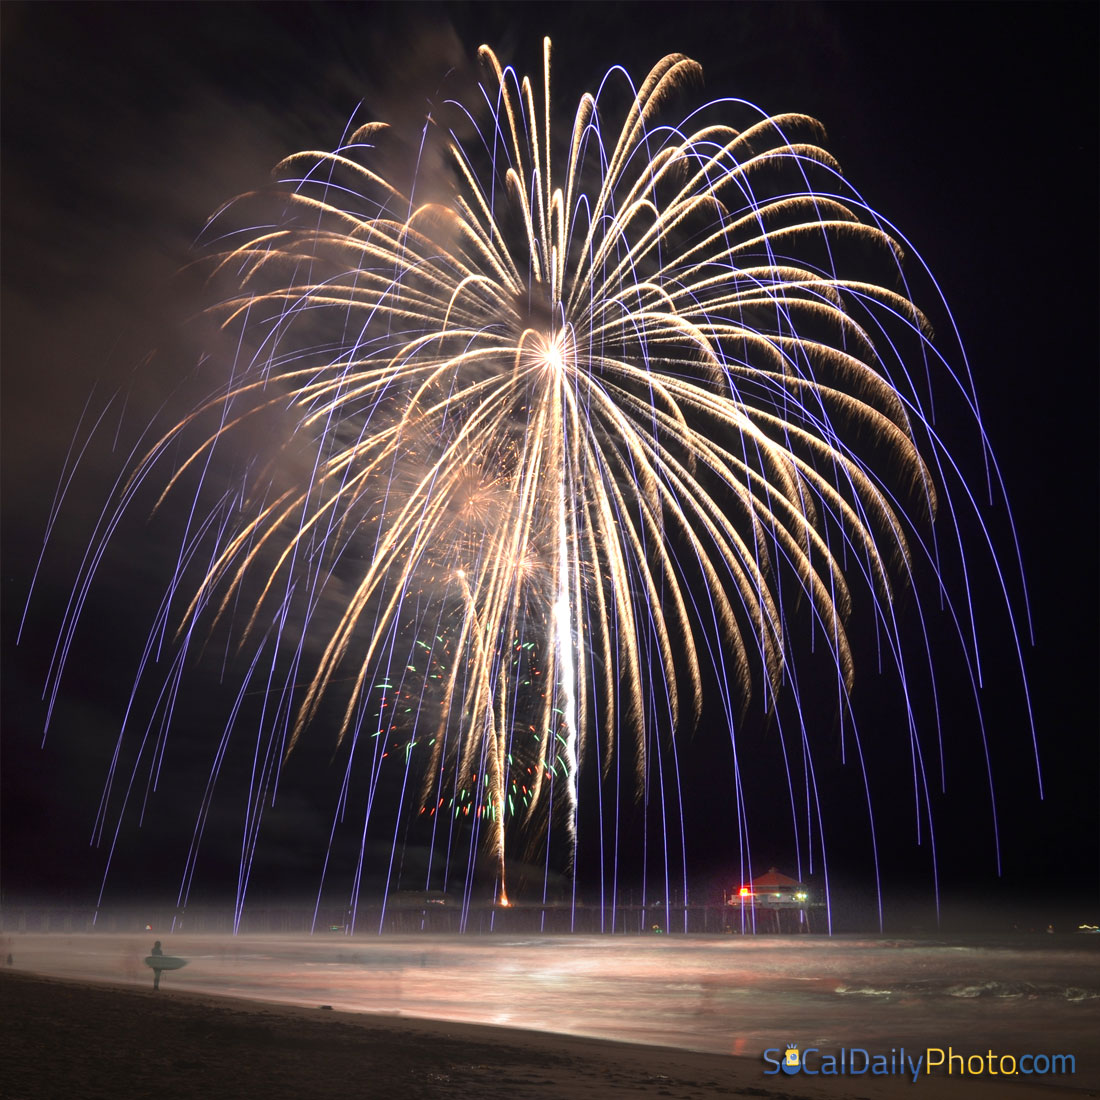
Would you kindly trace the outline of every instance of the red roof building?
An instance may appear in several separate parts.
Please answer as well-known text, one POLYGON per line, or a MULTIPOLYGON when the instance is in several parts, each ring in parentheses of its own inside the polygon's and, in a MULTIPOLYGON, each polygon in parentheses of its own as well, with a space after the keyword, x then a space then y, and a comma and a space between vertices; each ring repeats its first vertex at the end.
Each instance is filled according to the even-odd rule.
POLYGON ((809 931, 808 909, 820 907, 811 898, 809 889, 801 882, 771 867, 762 875, 732 891, 726 900, 728 907, 740 910, 739 921, 742 931, 809 931))

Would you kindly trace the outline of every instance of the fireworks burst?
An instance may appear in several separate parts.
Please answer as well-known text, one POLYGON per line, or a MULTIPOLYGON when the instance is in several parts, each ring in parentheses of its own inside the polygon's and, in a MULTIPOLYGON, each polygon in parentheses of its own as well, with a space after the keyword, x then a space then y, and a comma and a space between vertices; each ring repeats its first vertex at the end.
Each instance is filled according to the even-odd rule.
MULTIPOLYGON (((105 512, 64 623, 48 688, 54 700, 87 589, 109 538, 145 484, 194 500, 137 680, 151 675, 152 653, 174 636, 174 657, 121 806, 113 764, 97 830, 122 819, 139 768, 158 768, 187 653, 224 631, 243 665, 237 701, 217 748, 180 897, 185 900, 218 772, 245 697, 262 696, 237 892, 242 907, 263 807, 298 740, 335 728, 345 766, 337 816, 345 814, 355 761, 370 773, 362 829, 398 839, 398 821, 416 819, 428 849, 450 868, 462 850, 491 852, 502 903, 511 852, 548 861, 555 830, 568 864, 576 847, 583 767, 617 784, 612 761, 629 759, 640 791, 663 743, 671 769, 714 681, 736 760, 738 723, 751 701, 770 712, 783 692, 799 697, 792 662, 791 624, 807 623, 835 671, 836 719, 859 745, 849 702, 855 669, 849 631, 857 587, 904 687, 907 659, 894 609, 896 589, 914 585, 914 560, 967 559, 932 539, 937 509, 956 517, 950 481, 974 504, 932 426, 929 379, 941 374, 978 416, 971 385, 941 358, 901 276, 902 240, 842 179, 815 120, 796 114, 768 117, 741 101, 713 102, 670 125, 661 119, 700 71, 682 55, 664 57, 618 111, 602 102, 630 83, 621 71, 581 101, 569 130, 554 128, 549 41, 545 42, 541 90, 481 48, 483 102, 457 107, 464 126, 446 129, 430 117, 413 150, 442 141, 451 159, 445 179, 389 170, 410 146, 380 122, 359 126, 332 152, 302 151, 277 166, 278 185, 221 210, 207 231, 214 318, 236 349, 222 386, 140 453, 105 512), (372 808, 379 786, 400 791, 393 820, 372 808)), ((799 861, 823 854, 815 792, 805 808, 799 861)), ((812 789, 811 747, 803 723, 783 755, 812 789)), ((976 684, 979 653, 970 623, 949 604, 976 684)), ((920 741, 910 718, 918 803, 928 800, 920 741)), ((739 776, 730 785, 740 823, 746 818, 739 776)))

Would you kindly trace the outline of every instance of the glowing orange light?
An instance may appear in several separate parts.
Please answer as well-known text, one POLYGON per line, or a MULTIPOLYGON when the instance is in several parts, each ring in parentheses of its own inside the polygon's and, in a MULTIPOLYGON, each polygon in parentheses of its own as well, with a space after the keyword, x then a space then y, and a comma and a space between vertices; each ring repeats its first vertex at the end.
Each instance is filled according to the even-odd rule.
POLYGON ((741 887, 739 891, 739 897, 751 897, 753 892, 747 887, 741 887))

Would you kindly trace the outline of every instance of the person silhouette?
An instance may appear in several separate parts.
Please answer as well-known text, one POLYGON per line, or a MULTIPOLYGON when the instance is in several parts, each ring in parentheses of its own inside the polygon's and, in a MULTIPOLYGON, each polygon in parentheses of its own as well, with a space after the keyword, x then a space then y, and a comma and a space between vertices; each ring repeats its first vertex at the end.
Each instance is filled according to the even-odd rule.
MULTIPOLYGON (((159 985, 162 969, 153 962, 152 966, 154 977, 154 990, 159 990, 159 985)), ((157 940, 154 944, 151 951, 151 957, 162 957, 164 953, 161 945, 161 941, 157 940)))

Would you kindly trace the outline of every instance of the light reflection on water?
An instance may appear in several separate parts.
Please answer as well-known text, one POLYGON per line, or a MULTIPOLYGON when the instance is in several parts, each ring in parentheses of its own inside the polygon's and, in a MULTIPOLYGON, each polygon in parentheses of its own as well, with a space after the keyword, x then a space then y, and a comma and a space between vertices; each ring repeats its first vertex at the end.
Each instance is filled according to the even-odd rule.
MULTIPOLYGON (((186 969, 166 973, 161 987, 370 1012, 500 1025, 748 1056, 793 1040, 822 1048, 856 1045, 885 1051, 898 1046, 1078 1054, 1077 1086, 1100 1079, 1100 944, 1087 937, 980 942, 791 937, 458 937, 418 936, 383 938, 179 935, 163 936, 165 952, 190 959, 186 969)), ((5 935, 19 968, 59 976, 151 984, 151 973, 141 964, 154 939, 151 934, 5 935)))

